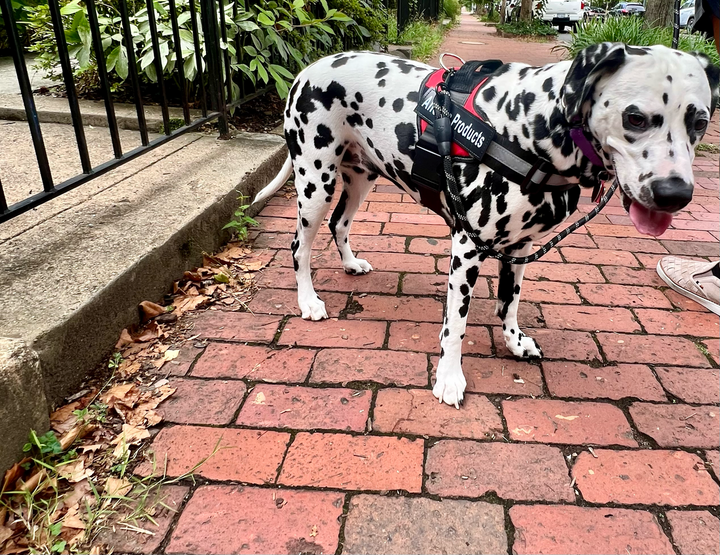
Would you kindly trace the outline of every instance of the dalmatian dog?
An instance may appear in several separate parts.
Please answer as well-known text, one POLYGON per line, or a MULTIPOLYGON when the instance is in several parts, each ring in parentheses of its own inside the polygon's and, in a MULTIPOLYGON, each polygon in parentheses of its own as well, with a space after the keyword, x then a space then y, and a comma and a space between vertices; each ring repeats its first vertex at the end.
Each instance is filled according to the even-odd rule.
MULTIPOLYGON (((493 73, 474 100, 475 110, 501 135, 554 165, 559 174, 577 179, 581 186, 596 186, 600 173, 568 134, 573 122, 580 122, 609 176, 619 180, 623 203, 638 231, 657 237, 671 224, 673 213, 687 205, 692 198, 694 149, 704 134, 717 102, 719 70, 704 55, 683 53, 660 46, 644 48, 604 42, 587 48, 574 59, 535 68, 521 63, 507 63, 493 73)), ((287 98, 284 129, 289 155, 279 175, 257 195, 256 203, 275 193, 294 172, 298 211, 296 236, 291 245, 302 318, 313 320, 328 318, 325 306, 312 285, 310 261, 312 243, 329 209, 338 182, 342 181, 342 193, 328 223, 347 274, 364 275, 373 269, 367 261, 354 256, 349 237, 354 215, 379 176, 389 179, 420 203, 420 196, 410 176, 418 134, 415 111, 421 83, 434 67, 370 51, 333 54, 312 64, 297 76, 287 98)), ((576 211, 580 189, 529 193, 476 160, 457 159, 453 168, 470 223, 486 244, 509 255, 524 256, 532 252, 533 242, 576 211)), ((451 261, 445 315, 440 335, 441 352, 433 392, 439 401, 459 407, 466 385, 461 366, 461 351, 470 301, 484 256, 459 226, 452 227, 451 261)), ((517 316, 524 266, 500 263, 497 308, 507 349, 519 358, 542 357, 538 343, 519 328, 517 316)))

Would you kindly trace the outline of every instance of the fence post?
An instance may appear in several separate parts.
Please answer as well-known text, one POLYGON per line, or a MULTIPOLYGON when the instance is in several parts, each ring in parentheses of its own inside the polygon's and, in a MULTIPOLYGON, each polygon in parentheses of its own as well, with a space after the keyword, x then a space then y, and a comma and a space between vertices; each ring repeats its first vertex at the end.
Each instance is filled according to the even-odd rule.
POLYGON ((220 133, 220 139, 229 139, 229 131, 227 119, 227 110, 223 80, 222 61, 216 6, 215 0, 201 0, 201 16, 205 42, 211 105, 219 114, 218 121, 220 133))
POLYGON ((410 10, 409 0, 397 0, 397 33, 399 38, 402 31, 407 24, 410 18, 409 10, 410 10))

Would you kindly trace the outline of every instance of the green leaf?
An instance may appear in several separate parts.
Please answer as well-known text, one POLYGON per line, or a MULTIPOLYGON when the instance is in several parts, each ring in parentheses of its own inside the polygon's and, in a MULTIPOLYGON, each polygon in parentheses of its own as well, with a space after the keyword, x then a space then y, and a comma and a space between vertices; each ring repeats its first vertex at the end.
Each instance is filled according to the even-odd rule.
POLYGON ((298 9, 304 8, 305 4, 304 0, 293 0, 292 4, 293 8, 298 9))
POLYGON ((65 549, 67 543, 65 540, 61 540, 53 545, 50 551, 56 553, 62 553, 65 549))
POLYGON ((76 59, 77 59, 81 69, 85 69, 89 67, 90 59, 91 49, 89 45, 82 45, 78 50, 76 55, 76 59))
POLYGON ((268 83, 268 78, 269 80, 268 74, 265 68, 262 64, 258 63, 257 64, 257 70, 260 77, 265 83, 268 83))
POLYGON ((329 8, 326 0, 320 0, 322 6, 326 13, 329 9, 329 8))
POLYGON ((244 50, 251 56, 256 57, 258 54, 257 50, 252 46, 248 45, 244 47, 244 50))
POLYGON ((264 25, 270 26, 274 25, 274 20, 269 17, 265 14, 264 13, 260 13, 257 18, 258 22, 264 25))
POLYGON ((272 64, 268 67, 275 71, 284 77, 285 77, 290 80, 293 80, 295 76, 289 71, 285 68, 276 64, 272 64))
POLYGON ((62 7, 60 11, 62 15, 70 15, 80 11, 83 11, 83 7, 79 5, 80 0, 73 0, 73 1, 62 7))
POLYGON ((197 72, 195 56, 190 56, 185 60, 183 68, 184 73, 186 78, 191 81, 195 78, 197 72))
POLYGON ((150 64, 144 69, 145 73, 149 79, 153 82, 157 82, 157 75, 156 71, 155 66, 154 64, 150 64))
POLYGON ((191 13, 189 12, 182 12, 177 18, 178 26, 181 26, 187 22, 191 19, 191 13))
POLYGON ((255 22, 251 21, 238 21, 237 24, 240 29, 247 32, 251 32, 260 29, 260 28, 255 22))
POLYGON ((78 12, 74 19, 77 20, 77 24, 76 28, 81 41, 84 45, 89 47, 92 43, 91 33, 89 21, 87 19, 84 12, 78 12))
POLYGON ((141 57, 140 62, 140 66, 142 70, 146 70, 147 67, 151 67, 154 59, 154 53, 152 48, 149 48, 145 54, 141 57))
POLYGON ((127 50, 126 50, 125 46, 121 46, 120 51, 117 62, 115 66, 115 69, 119 77, 124 81, 128 76, 129 71, 128 64, 127 50))
POLYGON ((120 53, 120 45, 110 52, 106 60, 106 68, 108 73, 112 71, 115 67, 119 57, 120 53))

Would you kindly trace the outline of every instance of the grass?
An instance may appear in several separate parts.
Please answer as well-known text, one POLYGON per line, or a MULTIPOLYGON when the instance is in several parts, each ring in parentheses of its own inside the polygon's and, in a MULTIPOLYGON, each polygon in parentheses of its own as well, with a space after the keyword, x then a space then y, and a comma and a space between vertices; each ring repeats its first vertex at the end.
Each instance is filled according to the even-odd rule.
POLYGON ((720 146, 714 144, 708 143, 700 143, 695 147, 696 152, 705 152, 715 154, 720 153, 720 146))
MULTIPOLYGON (((598 19, 581 22, 574 31, 570 33, 571 37, 568 43, 559 45, 555 48, 566 50, 566 57, 570 59, 575 57, 580 51, 591 45, 602 42, 618 42, 638 46, 664 45, 670 47, 672 43, 673 28, 646 28, 643 18, 633 17, 609 17, 604 20, 598 19)), ((698 51, 709 56, 715 64, 720 63, 720 59, 713 42, 698 34, 690 34, 684 32, 680 34, 678 48, 685 52, 698 51)))
POLYGON ((440 23, 433 23, 418 19, 411 21, 398 37, 396 19, 392 17, 389 19, 388 42, 392 44, 401 44, 412 45, 413 53, 413 58, 422 61, 428 61, 438 50, 443 40, 445 33, 453 24, 445 26, 440 23))
POLYGON ((558 31, 554 29, 551 25, 541 20, 534 19, 529 22, 515 22, 497 25, 497 29, 506 33, 520 36, 539 37, 552 37, 557 35, 558 31))

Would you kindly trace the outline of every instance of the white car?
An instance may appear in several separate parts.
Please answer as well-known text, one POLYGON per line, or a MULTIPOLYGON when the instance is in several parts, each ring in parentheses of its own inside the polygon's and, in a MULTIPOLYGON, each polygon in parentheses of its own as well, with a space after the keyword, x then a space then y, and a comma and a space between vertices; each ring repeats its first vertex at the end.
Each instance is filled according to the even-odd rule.
POLYGON ((583 20, 585 4, 583 0, 548 0, 542 14, 542 19, 554 26, 558 26, 560 32, 564 32, 566 26, 573 27, 579 22, 583 20))
POLYGON ((688 0, 682 4, 680 8, 680 28, 686 28, 691 31, 695 21, 695 0, 688 0))

